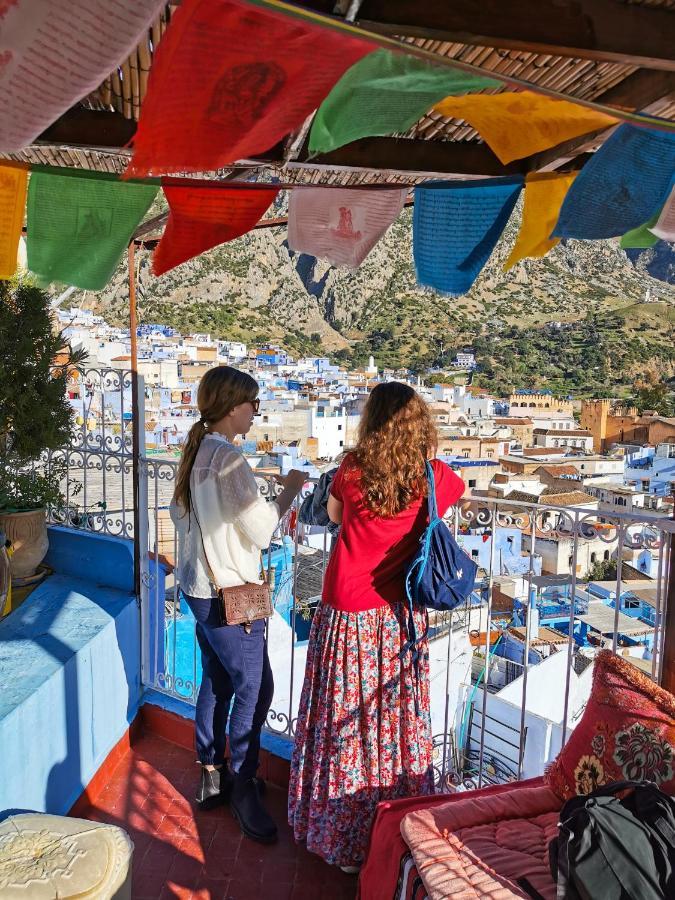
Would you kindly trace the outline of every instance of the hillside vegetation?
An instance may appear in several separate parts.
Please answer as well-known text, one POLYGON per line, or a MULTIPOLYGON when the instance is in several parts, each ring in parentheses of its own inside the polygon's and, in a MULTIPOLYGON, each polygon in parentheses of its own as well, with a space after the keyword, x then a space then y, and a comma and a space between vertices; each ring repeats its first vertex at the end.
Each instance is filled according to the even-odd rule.
MULTIPOLYGON (((151 273, 149 251, 140 253, 139 306, 141 321, 168 323, 184 332, 209 331, 215 337, 252 342, 273 341, 296 353, 324 352, 346 363, 361 364, 371 352, 380 366, 407 367, 415 371, 447 364, 460 347, 475 347, 481 367, 479 379, 494 389, 545 387, 578 395, 628 393, 634 381, 647 375, 667 380, 675 370, 675 288, 651 277, 639 260, 635 266, 615 242, 565 242, 542 260, 526 260, 507 273, 501 271, 517 233, 520 211, 516 210, 495 252, 471 291, 460 299, 443 296, 417 286, 412 258, 410 209, 405 211, 355 274, 334 268, 322 261, 288 250, 285 227, 254 232, 200 256, 157 279, 151 273), (650 302, 643 302, 649 286, 650 302)), ((128 314, 126 268, 122 266, 106 291, 73 298, 73 302, 98 309, 110 322, 126 323, 128 314)), ((281 205, 269 213, 279 215, 281 205)))

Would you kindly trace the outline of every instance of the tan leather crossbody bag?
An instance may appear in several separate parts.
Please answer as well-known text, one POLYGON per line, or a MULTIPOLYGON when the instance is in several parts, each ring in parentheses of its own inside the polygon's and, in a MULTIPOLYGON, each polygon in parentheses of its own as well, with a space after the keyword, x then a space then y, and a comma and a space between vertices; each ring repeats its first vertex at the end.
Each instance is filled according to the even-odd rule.
POLYGON ((207 555, 203 539, 203 534, 193 503, 192 508, 200 532, 205 561, 209 570, 212 582, 216 587, 218 594, 220 621, 220 625, 242 625, 249 630, 252 623, 261 619, 266 619, 272 616, 274 611, 268 575, 265 573, 261 555, 261 567, 264 579, 262 584, 247 582, 243 584, 229 587, 220 587, 215 577, 207 555))

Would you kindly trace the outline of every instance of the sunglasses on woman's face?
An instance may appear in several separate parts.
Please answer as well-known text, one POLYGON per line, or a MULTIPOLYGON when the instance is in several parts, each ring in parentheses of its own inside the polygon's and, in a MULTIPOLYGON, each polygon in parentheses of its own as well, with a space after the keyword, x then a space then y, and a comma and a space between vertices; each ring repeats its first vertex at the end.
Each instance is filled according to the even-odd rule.
POLYGON ((254 413, 257 414, 259 410, 260 404, 260 399, 256 398, 255 400, 249 401, 251 404, 253 408, 254 413))

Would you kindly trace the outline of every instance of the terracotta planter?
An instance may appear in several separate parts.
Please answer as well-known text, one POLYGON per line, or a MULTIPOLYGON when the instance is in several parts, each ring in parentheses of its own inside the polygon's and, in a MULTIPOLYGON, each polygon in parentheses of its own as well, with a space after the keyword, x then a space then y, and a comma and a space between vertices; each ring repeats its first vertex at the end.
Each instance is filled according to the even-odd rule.
POLYGON ((48 540, 45 509, 39 509, 22 512, 4 513, 0 514, 0 527, 4 532, 13 545, 13 554, 11 558, 11 569, 13 578, 25 578, 35 574, 37 568, 44 558, 48 549, 48 540))

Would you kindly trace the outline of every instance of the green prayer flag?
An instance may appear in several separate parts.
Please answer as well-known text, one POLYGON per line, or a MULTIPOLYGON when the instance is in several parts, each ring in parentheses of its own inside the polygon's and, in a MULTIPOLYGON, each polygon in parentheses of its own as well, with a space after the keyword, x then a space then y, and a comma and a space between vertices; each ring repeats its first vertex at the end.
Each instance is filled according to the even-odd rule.
POLYGON ((658 236, 654 235, 649 229, 655 225, 659 218, 661 210, 659 210, 649 221, 640 226, 625 233, 620 240, 620 246, 624 249, 648 249, 654 246, 659 240, 658 236))
POLYGON ((438 102, 451 95, 463 94, 500 86, 500 82, 490 78, 474 75, 461 70, 435 66, 405 54, 379 49, 369 54, 347 70, 321 105, 313 121, 309 142, 309 153, 325 153, 363 137, 386 135, 405 132, 438 102))
POLYGON ((159 182, 120 181, 116 176, 105 173, 82 171, 72 172, 46 167, 32 171, 29 184, 27 207, 27 267, 44 282, 61 282, 94 291, 103 289, 114 272, 135 230, 154 200, 159 188, 159 182))

